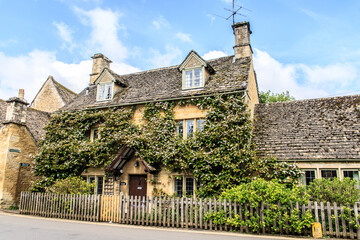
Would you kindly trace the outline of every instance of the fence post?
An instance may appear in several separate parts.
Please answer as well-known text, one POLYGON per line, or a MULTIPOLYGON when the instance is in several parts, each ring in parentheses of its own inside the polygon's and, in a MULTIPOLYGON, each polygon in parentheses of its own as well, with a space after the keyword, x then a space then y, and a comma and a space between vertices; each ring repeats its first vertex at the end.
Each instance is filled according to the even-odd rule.
MULTIPOLYGON (((355 203, 354 206, 355 217, 356 225, 359 226, 359 221, 358 216, 359 218, 358 209, 358 203, 355 203)), ((360 239, 360 227, 357 227, 357 239, 360 239)))
POLYGON ((340 236, 339 223, 338 219, 339 221, 338 216, 338 210, 336 202, 333 203, 334 207, 335 222, 336 232, 336 237, 339 238, 340 236))

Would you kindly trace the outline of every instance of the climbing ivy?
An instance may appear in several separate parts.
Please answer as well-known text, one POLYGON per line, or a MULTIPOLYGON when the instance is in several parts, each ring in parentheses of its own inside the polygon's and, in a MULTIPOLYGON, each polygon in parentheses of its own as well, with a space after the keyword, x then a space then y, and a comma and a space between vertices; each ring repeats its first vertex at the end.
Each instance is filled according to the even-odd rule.
POLYGON ((248 112, 240 94, 221 95, 177 101, 153 102, 145 105, 143 118, 140 127, 131 122, 135 108, 121 107, 110 110, 97 110, 66 112, 55 113, 46 129, 45 139, 40 144, 40 152, 35 158, 35 173, 43 177, 34 186, 34 190, 40 190, 45 186, 50 185, 57 179, 78 175, 88 167, 107 166, 115 156, 123 144, 136 149, 138 156, 157 169, 164 168, 174 172, 193 174, 198 183, 200 196, 207 196, 219 194, 222 190, 233 187, 242 182, 247 182, 258 176, 269 179, 278 177, 282 181, 291 181, 300 177, 300 171, 294 166, 283 163, 279 164, 275 159, 258 159, 255 155, 255 147, 252 138, 253 126, 248 112), (174 119, 174 109, 176 105, 194 105, 207 111, 205 122, 202 131, 195 133, 193 138, 184 139, 176 134, 176 123, 174 119), (97 139, 92 142, 85 137, 93 126, 98 126, 101 138, 97 139))

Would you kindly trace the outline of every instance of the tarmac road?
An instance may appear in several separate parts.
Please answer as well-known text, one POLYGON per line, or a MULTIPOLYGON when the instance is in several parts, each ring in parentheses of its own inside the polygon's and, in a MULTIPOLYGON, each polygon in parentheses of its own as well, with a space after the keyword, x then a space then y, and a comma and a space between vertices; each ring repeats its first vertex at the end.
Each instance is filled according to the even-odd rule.
POLYGON ((0 212, 0 240, 68 240, 72 239, 81 240, 156 240, 233 240, 247 240, 294 239, 292 238, 275 237, 265 236, 257 236, 233 233, 186 230, 182 229, 174 229, 125 225, 104 223, 94 223, 66 220, 53 219, 11 214, 0 212))

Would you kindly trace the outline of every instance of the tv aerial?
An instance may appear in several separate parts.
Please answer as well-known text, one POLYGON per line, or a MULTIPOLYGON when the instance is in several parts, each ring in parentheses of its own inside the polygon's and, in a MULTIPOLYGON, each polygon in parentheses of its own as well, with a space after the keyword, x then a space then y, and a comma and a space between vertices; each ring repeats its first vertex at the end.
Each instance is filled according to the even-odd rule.
POLYGON ((224 10, 231 12, 231 15, 230 15, 226 17, 215 14, 212 14, 218 17, 222 18, 226 20, 230 20, 232 17, 232 21, 234 25, 235 23, 235 15, 239 15, 244 17, 246 18, 247 16, 241 13, 239 13, 240 10, 244 10, 251 11, 250 9, 245 8, 242 6, 235 3, 236 1, 237 0, 233 0, 232 3, 232 9, 224 8, 224 10))

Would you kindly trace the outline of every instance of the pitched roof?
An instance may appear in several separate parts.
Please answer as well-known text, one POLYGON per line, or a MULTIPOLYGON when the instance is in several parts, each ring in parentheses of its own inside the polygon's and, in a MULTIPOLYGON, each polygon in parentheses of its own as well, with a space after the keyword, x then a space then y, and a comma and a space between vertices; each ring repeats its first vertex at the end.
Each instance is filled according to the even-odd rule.
POLYGON ((45 132, 44 128, 48 123, 50 120, 50 113, 45 112, 37 110, 32 108, 28 108, 27 111, 26 122, 25 126, 26 125, 34 138, 36 142, 37 142, 42 139, 45 135, 46 131, 45 132))
MULTIPOLYGON (((34 138, 37 143, 45 134, 45 132, 44 128, 49 121, 50 119, 50 114, 46 112, 41 111, 31 108, 27 108, 26 122, 25 125, 28 129, 34 138)), ((3 126, 6 119, 7 103, 4 101, 0 99, 0 128, 3 126)))
POLYGON ((271 155, 280 160, 334 160, 338 159, 349 160, 360 160, 360 95, 348 96, 318 99, 262 104, 255 105, 255 140, 260 156, 271 155))
MULTIPOLYGON (((135 149, 130 148, 125 145, 123 145, 116 156, 109 165, 106 169, 107 172, 118 172, 118 170, 122 169, 125 164, 133 157, 136 151, 135 150, 135 149)), ((144 160, 143 160, 140 155, 140 161, 143 165, 145 170, 145 172, 154 172, 157 170, 144 160)))
POLYGON ((50 75, 44 83, 40 89, 31 103, 30 107, 31 106, 32 106, 35 101, 40 93, 41 93, 43 89, 48 82, 52 82, 56 89, 60 97, 65 104, 71 101, 77 94, 72 91, 64 86, 62 85, 53 78, 54 77, 50 75))
POLYGON ((246 89, 251 62, 251 57, 233 60, 233 56, 224 57, 207 61, 215 71, 206 82, 204 88, 191 90, 182 90, 182 73, 178 70, 178 66, 163 68, 125 75, 117 75, 117 80, 127 85, 123 91, 117 93, 111 101, 96 102, 96 86, 89 86, 87 94, 85 89, 67 105, 62 108, 64 110, 89 108, 98 107, 105 107, 117 105, 135 104, 138 103, 158 100, 173 99, 210 94, 217 92, 228 92, 246 89))

